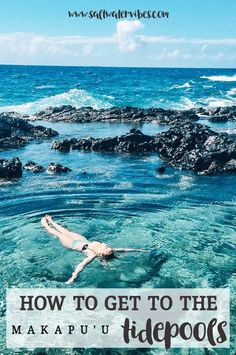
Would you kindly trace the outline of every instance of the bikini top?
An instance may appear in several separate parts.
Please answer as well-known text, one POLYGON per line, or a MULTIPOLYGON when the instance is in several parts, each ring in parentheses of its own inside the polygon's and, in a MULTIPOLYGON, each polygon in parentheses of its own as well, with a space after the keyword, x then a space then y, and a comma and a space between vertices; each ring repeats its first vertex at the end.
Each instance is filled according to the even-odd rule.
POLYGON ((92 251, 99 257, 103 257, 104 255, 100 252, 99 251, 101 248, 98 249, 98 251, 96 251, 91 248, 89 248, 89 244, 87 243, 85 244, 84 244, 81 250, 82 251, 84 251, 88 249, 92 251))
POLYGON ((94 252, 97 256, 102 257, 103 257, 103 255, 100 251, 99 253, 100 248, 99 247, 98 251, 96 251, 91 248, 89 248, 89 243, 82 243, 79 241, 74 241, 72 244, 72 249, 74 250, 78 250, 79 245, 83 244, 81 248, 82 253, 83 252, 87 250, 88 249, 94 252))
POLYGON ((87 249, 88 249, 88 244, 84 244, 81 250, 84 251, 87 249))

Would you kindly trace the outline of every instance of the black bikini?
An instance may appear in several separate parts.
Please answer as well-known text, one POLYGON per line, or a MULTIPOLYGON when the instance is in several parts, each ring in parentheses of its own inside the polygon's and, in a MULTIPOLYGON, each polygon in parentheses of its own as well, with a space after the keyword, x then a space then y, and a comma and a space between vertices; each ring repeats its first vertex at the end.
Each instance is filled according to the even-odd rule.
POLYGON ((88 244, 84 244, 82 248, 82 251, 84 251, 88 248, 88 244))

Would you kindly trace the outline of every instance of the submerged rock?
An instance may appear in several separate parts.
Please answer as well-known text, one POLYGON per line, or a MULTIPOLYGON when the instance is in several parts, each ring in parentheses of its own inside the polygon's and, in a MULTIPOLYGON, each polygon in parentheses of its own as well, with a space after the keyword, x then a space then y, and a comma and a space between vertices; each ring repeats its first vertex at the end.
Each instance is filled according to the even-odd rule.
POLYGON ((168 256, 163 247, 160 248, 152 250, 149 254, 149 262, 148 262, 151 267, 151 271, 152 275, 156 275, 160 270, 160 269, 164 263, 168 260, 168 256))
POLYGON ((0 113, 0 149, 6 149, 17 148, 22 146, 28 143, 34 139, 39 139, 50 138, 59 134, 50 128, 46 128, 42 126, 35 126, 29 123, 27 120, 23 119, 21 115, 13 112, 14 113, 0 113))
MULTIPOLYGON (((211 175, 223 172, 236 172, 235 168, 236 150, 236 140, 226 133, 218 133, 212 130, 208 127, 197 123, 193 123, 188 121, 188 122, 176 125, 165 132, 153 136, 145 135, 139 130, 133 129, 128 133, 124 135, 111 138, 98 138, 72 139, 66 141, 66 149, 93 151, 111 152, 134 153, 157 152, 170 166, 174 166, 179 168, 192 170, 198 173, 211 175)), ((51 148, 61 150, 65 145, 65 141, 56 141, 51 148)), ((161 167, 159 173, 164 172, 164 167, 161 167)))
POLYGON ((28 161, 23 167, 23 169, 31 172, 36 173, 44 172, 45 169, 40 165, 32 161, 28 161))
POLYGON ((16 157, 10 160, 0 158, 0 178, 2 179, 6 179, 21 178, 22 176, 22 164, 19 159, 20 158, 16 157))
POLYGON ((159 174, 163 174, 166 170, 166 167, 165 166, 162 166, 158 167, 155 169, 159 174))
POLYGON ((62 164, 56 163, 50 163, 47 168, 46 171, 46 172, 50 174, 63 173, 67 173, 71 171, 71 169, 67 167, 60 165, 62 164))

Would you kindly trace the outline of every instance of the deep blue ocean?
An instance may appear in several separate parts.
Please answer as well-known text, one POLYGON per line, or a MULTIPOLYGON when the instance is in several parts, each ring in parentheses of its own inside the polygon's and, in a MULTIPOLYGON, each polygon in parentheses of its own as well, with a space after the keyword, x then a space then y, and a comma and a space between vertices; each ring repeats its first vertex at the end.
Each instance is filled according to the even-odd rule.
POLYGON ((174 69, 130 68, 74 67, 6 66, 0 66, 0 111, 12 109, 26 113, 38 111, 50 105, 53 106, 65 104, 70 104, 78 107, 85 106, 90 106, 97 108, 128 105, 142 107, 156 107, 185 109, 197 106, 207 106, 212 107, 234 105, 236 101, 236 69, 174 69))
MULTIPOLYGON (((45 166, 52 162, 57 162, 72 168, 72 173, 62 175, 33 174, 27 171, 19 181, 0 183, 0 279, 1 287, 0 298, 4 297, 5 287, 64 287, 75 265, 83 259, 81 255, 65 248, 41 228, 40 219, 46 213, 50 214, 60 223, 92 240, 101 240, 117 247, 147 248, 154 252, 149 254, 123 254, 105 266, 96 260, 84 270, 71 287, 185 287, 231 287, 231 293, 236 291, 235 233, 236 211, 236 175, 208 177, 199 176, 191 172, 168 168, 165 174, 159 176, 154 169, 162 163, 157 155, 152 154, 136 155, 108 154, 92 152, 72 152, 64 154, 50 149, 52 140, 34 142, 21 149, 0 152, 0 157, 8 159, 17 155, 23 163, 32 160, 45 166), (167 258, 164 263, 159 263, 157 249, 161 247, 167 258)), ((211 107, 236 105, 236 69, 163 69, 129 68, 55 67, 0 66, 0 111, 14 111, 31 114, 50 106, 69 104, 77 107, 88 106, 103 108, 114 106, 163 107, 183 109, 200 106, 211 107)), ((56 129, 60 134, 60 139, 68 137, 105 137, 126 133, 134 126, 151 135, 169 128, 151 123, 140 126, 122 123, 100 123, 78 124, 39 122, 44 125, 56 129)), ((212 124, 213 129, 235 133, 236 123, 212 124)), ((181 350, 175 349, 167 354, 203 354, 205 350, 181 350)), ((231 350, 212 350, 211 354, 235 354, 235 349, 233 344, 231 350)), ((235 305, 232 300, 231 322, 235 324, 235 305)), ((4 349, 4 332, 0 331, 0 349, 4 349)), ((0 319, 0 327, 4 328, 4 310, 0 319)), ((73 354, 68 350, 58 351, 54 354, 73 354)), ((154 350, 149 354, 166 354, 161 350, 154 350)), ((9 350, 3 350, 1 354, 14 354, 9 350)))

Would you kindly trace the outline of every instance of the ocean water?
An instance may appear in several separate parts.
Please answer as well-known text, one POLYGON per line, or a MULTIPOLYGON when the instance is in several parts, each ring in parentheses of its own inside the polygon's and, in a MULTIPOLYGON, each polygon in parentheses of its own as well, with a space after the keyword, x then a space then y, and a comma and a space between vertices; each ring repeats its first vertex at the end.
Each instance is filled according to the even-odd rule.
MULTIPOLYGON (((52 160, 72 168, 72 173, 61 175, 33 174, 25 171, 23 177, 18 181, 0 183, 0 280, 1 286, 0 299, 4 297, 6 287, 64 287, 75 265, 82 260, 82 255, 62 247, 58 240, 49 236, 40 225, 40 219, 46 213, 50 214, 60 223, 92 240, 98 239, 118 247, 146 248, 154 252, 150 254, 123 254, 105 266, 96 260, 84 270, 71 287, 226 287, 230 285, 232 294, 236 290, 235 235, 235 215, 236 177, 232 175, 209 177, 199 176, 191 172, 168 168, 164 175, 157 174, 155 168, 162 164, 158 156, 153 154, 134 155, 108 154, 93 152, 79 152, 61 153, 50 149, 52 141, 34 142, 24 148, 2 152, 0 156, 8 159, 17 155, 24 164, 31 159, 46 167, 52 160), (160 248, 167 257, 162 263, 155 250, 160 248)), ((142 107, 167 107, 184 108, 194 106, 235 105, 236 70, 188 69, 139 69, 95 68, 29 67, 0 66, 0 111, 13 110, 24 113, 36 112, 50 105, 71 104, 79 107, 84 106, 103 107, 131 105, 142 107)), ((44 125, 58 130, 61 139, 68 137, 103 137, 123 134, 135 127, 150 135, 169 128, 155 124, 138 125, 121 123, 104 123, 76 124, 39 122, 44 125)), ((4 338, 5 310, 0 311, 0 348, 2 354, 14 354, 12 350, 4 350, 4 338)), ((204 350, 177 350, 169 350, 167 354, 205 354, 204 350)), ((213 125, 214 130, 227 130, 236 129, 234 124, 213 125)), ((212 350, 212 354, 234 354, 235 348, 233 343, 230 350, 212 350)), ((235 322, 235 303, 232 299, 231 320, 233 329, 235 322)), ((149 354, 166 354, 163 350, 154 349, 149 354)), ((73 352, 57 350, 57 354, 68 354, 73 352)))
POLYGON ((98 108, 127 105, 141 107, 156 107, 186 109, 198 106, 215 107, 220 106, 235 105, 236 99, 236 69, 172 69, 132 68, 71 67, 0 66, 0 110, 15 110, 25 113, 33 113, 50 106, 69 104, 79 107, 84 106, 90 106, 98 108))

